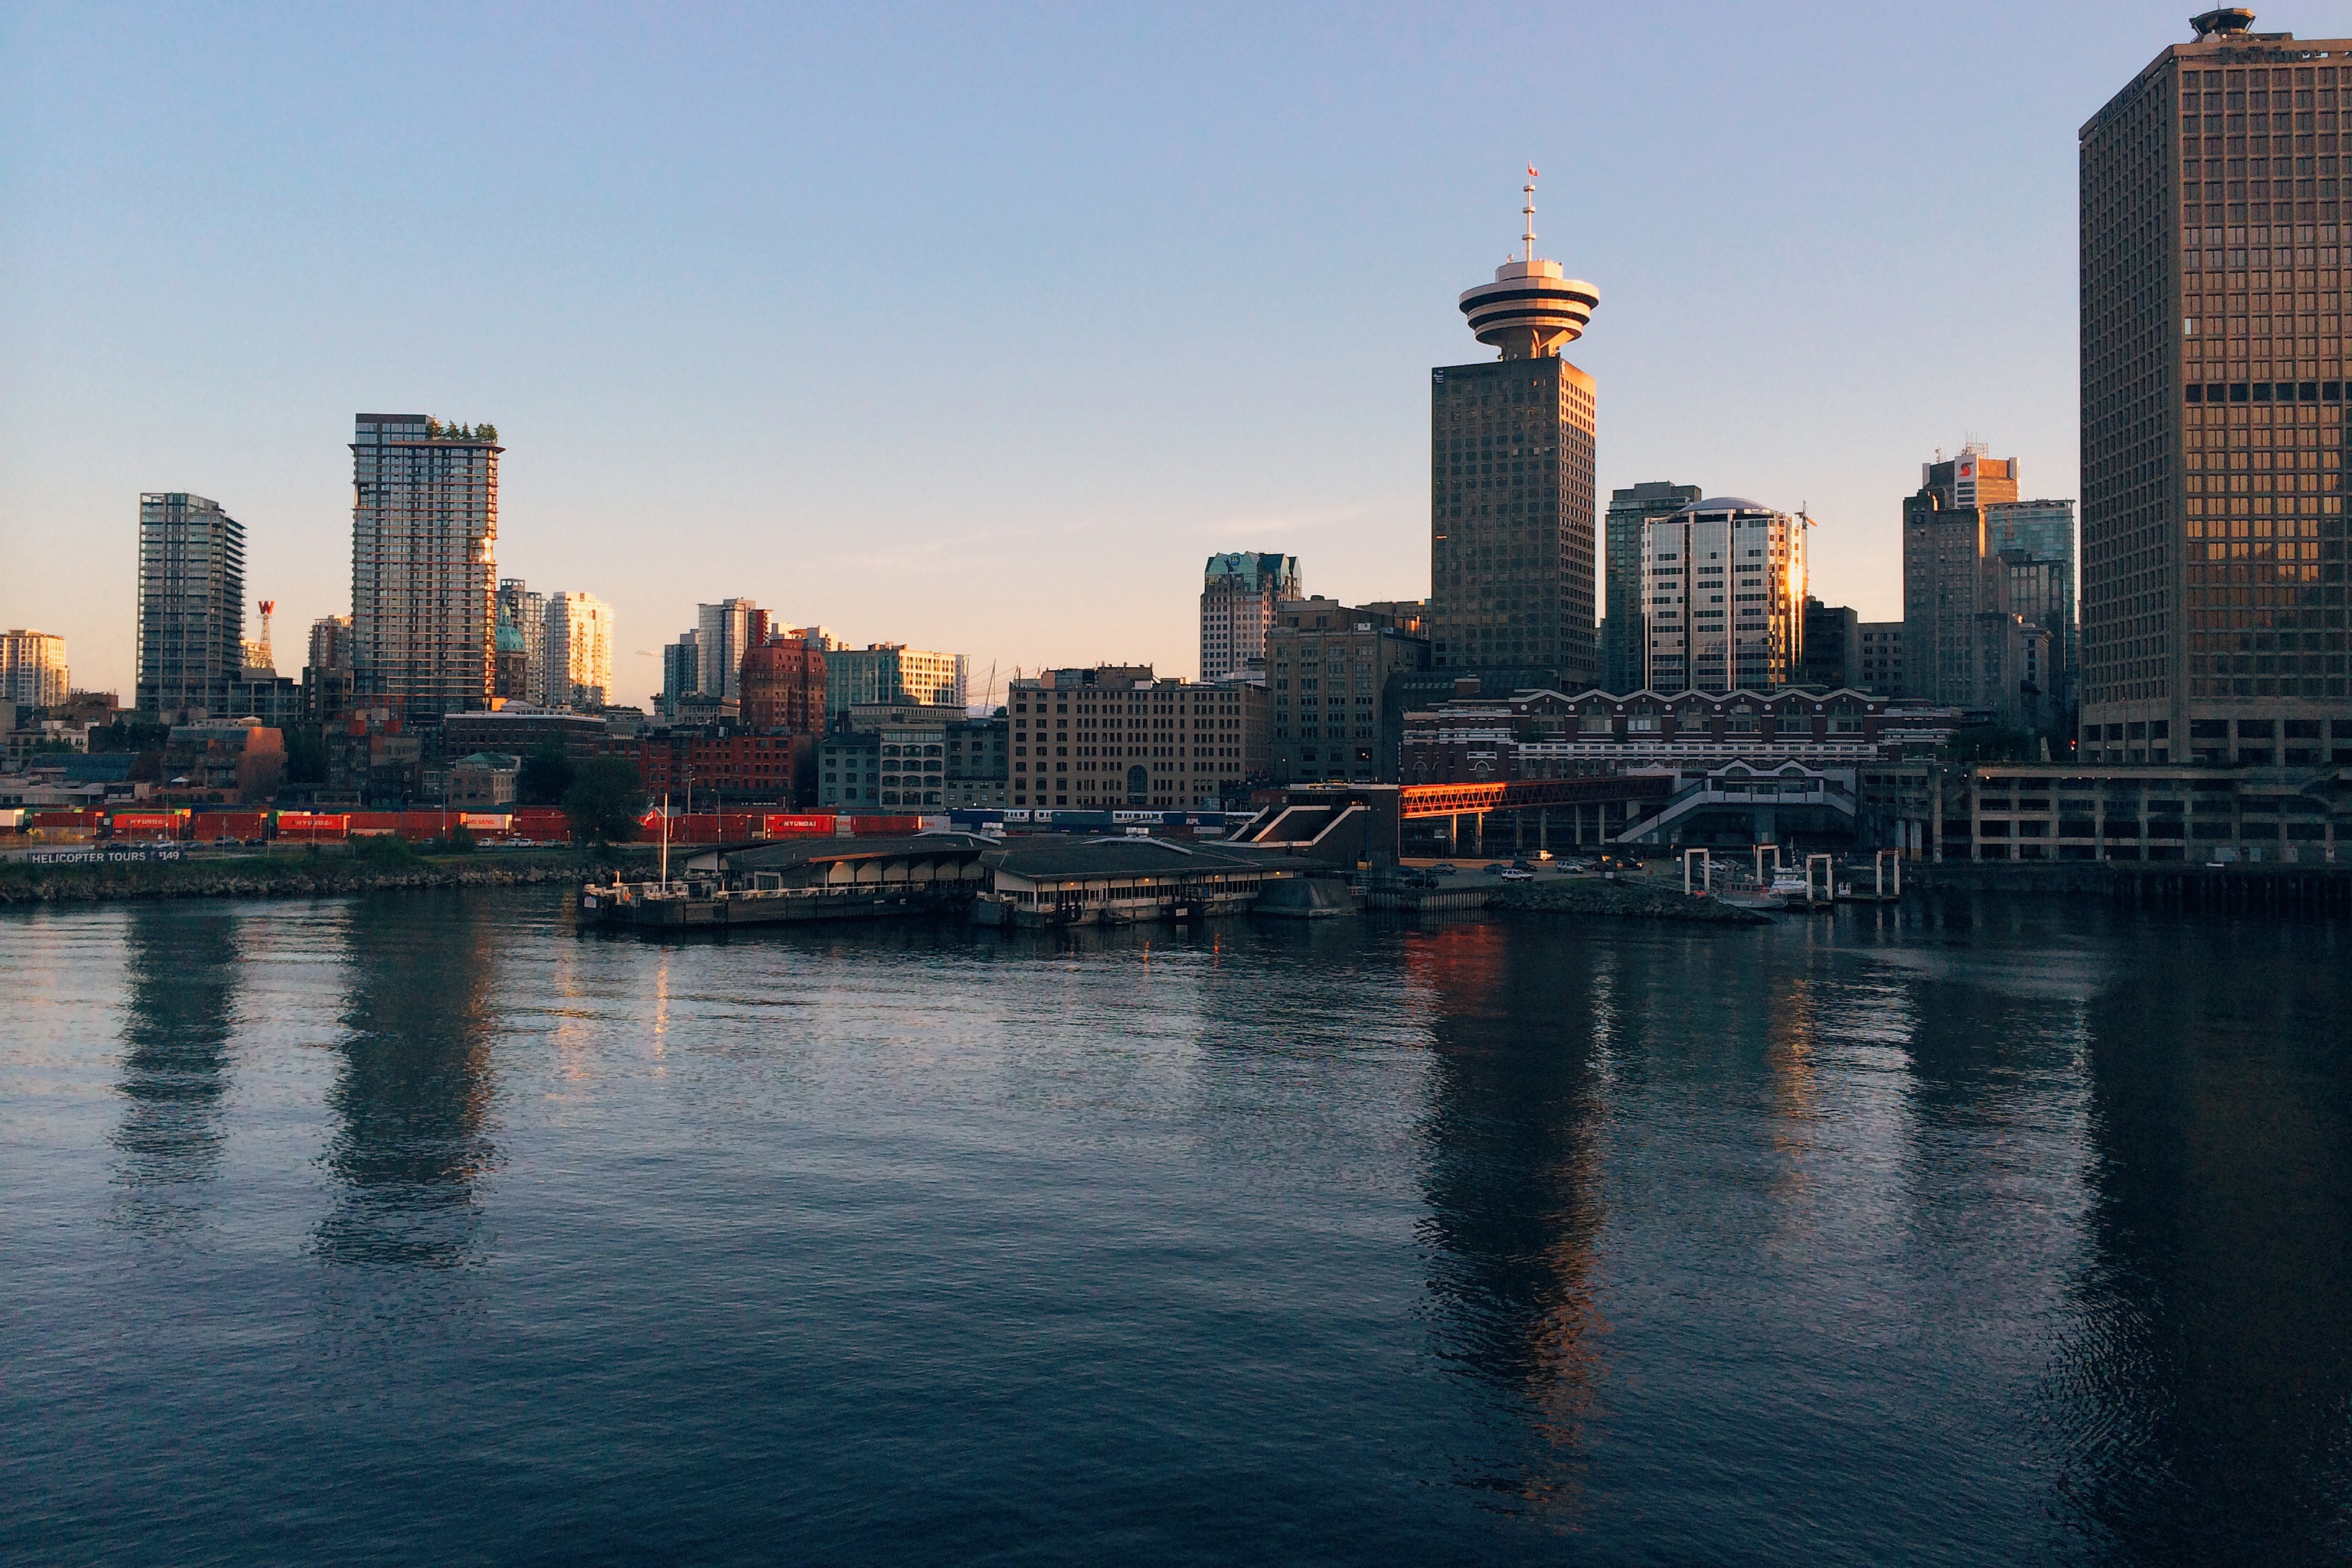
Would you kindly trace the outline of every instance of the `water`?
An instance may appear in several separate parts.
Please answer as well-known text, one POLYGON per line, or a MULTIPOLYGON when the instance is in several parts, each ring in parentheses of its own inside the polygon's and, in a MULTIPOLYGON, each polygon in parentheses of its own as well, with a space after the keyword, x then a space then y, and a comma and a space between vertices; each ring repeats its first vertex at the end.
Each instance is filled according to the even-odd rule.
POLYGON ((940 928, 834 930, 671 948, 576 936, 556 893, 518 889, 298 903, 129 907, 0 918, 0 1557, 11 1563, 788 1562, 2337 1563, 2352 1549, 2352 1121, 2343 934, 2332 927, 2141 920, 2085 903, 1964 902, 1727 931, 1584 924, 1236 924, 1199 941, 1160 931, 1050 938, 940 928))

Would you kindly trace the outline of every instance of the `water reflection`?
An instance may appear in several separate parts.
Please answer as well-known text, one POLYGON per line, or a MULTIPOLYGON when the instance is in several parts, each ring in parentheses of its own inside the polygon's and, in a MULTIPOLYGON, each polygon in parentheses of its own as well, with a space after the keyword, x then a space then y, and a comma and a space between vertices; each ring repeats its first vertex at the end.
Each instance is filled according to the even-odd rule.
POLYGON ((2340 952, 2273 963, 2277 942, 2341 947, 2341 933, 2310 926, 2273 929, 2168 928, 2138 948, 2144 966, 2099 991, 2089 1009, 2095 1261, 2076 1290, 2072 1331, 2050 1378, 2045 1398, 2063 1462, 2061 1499, 2084 1533, 2152 1562, 2343 1563, 2352 1543, 2352 1494, 2344 1481, 2352 1423, 2352 1152, 2340 952))
POLYGON ((330 1261, 446 1268, 471 1261, 482 1221, 473 1185, 497 1157, 487 1127, 491 1093, 493 928, 485 900, 438 895, 433 920, 419 920, 413 894, 359 900, 348 924, 352 979, 337 1073, 326 1101, 335 1120, 324 1163, 337 1184, 333 1203, 315 1232, 316 1251, 330 1261))
POLYGON ((1591 991, 1590 963, 1578 949, 1489 923, 1418 932, 1406 941, 1410 976, 1433 1002, 1432 1042, 1435 1064, 1425 1138, 1427 1218, 1423 1226, 1443 1358, 1515 1403, 1541 1447, 1502 1471, 1467 1479, 1519 1506, 1572 1520, 1581 1503, 1589 1428, 1597 1415, 1606 1327, 1596 1303, 1595 1253, 1604 1214, 1600 1197, 1601 1080, 1588 1022, 1570 1002, 1591 991))
POLYGON ((211 1202, 209 1185, 217 1173, 224 1142, 223 1106, 228 1089, 227 1061, 236 991, 240 918, 225 911, 189 912, 167 907, 137 906, 124 921, 127 980, 121 1035, 123 1050, 117 1087, 125 1109, 112 1136, 118 1192, 114 1213, 118 1224, 155 1237, 182 1233, 200 1225, 211 1202))

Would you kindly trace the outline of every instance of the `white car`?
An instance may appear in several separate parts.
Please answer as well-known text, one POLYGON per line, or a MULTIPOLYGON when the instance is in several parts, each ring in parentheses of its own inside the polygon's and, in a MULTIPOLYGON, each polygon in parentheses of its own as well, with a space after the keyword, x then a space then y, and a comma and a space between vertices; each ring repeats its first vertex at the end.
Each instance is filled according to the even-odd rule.
POLYGON ((1498 871, 1497 875, 1503 879, 1517 880, 1533 879, 1534 872, 1514 868, 1507 868, 1498 871))

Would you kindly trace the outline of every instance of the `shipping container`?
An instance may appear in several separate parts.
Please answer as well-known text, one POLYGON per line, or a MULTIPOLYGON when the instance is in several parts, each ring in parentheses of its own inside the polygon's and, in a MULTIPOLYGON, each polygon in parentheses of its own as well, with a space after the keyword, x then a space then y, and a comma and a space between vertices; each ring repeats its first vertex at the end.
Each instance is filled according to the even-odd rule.
POLYGON ((462 813, 457 815, 457 821, 470 833, 478 837, 504 837, 510 833, 513 818, 509 814, 462 813))
POLYGON ((413 810, 401 813, 399 829, 401 837, 411 842, 430 842, 443 838, 459 820, 460 813, 437 808, 431 810, 413 810))
POLYGON ((26 826, 28 814, 25 808, 0 808, 0 831, 15 832, 20 830, 26 826))
POLYGON ((907 837, 921 831, 925 818, 919 816, 860 816, 853 818, 853 834, 856 837, 907 837))
POLYGON ((181 811, 145 811, 142 812, 116 812, 111 818, 111 835, 117 838, 157 839, 162 838, 176 839, 182 837, 188 816, 181 811))
POLYGON ((572 837, 568 816, 559 808, 540 806, 517 806, 511 814, 511 833, 515 837, 534 842, 568 842, 572 837))
POLYGON ((771 838, 806 837, 824 837, 836 835, 836 818, 834 815, 801 816, 769 814, 761 818, 764 836, 771 838))
POLYGON ((105 813, 99 811, 46 810, 32 810, 28 826, 47 828, 95 828, 106 822, 105 813))
POLYGON ((398 836, 400 831, 401 812, 354 812, 343 814, 346 832, 350 837, 398 836))
POLYGON ((257 811, 246 812, 200 812, 192 818, 191 838, 196 843, 210 843, 222 837, 241 841, 266 837, 267 814, 257 811))
POLYGON ((275 825, 277 836, 282 839, 313 841, 343 839, 348 834, 348 816, 339 814, 321 814, 282 811, 277 814, 275 825))

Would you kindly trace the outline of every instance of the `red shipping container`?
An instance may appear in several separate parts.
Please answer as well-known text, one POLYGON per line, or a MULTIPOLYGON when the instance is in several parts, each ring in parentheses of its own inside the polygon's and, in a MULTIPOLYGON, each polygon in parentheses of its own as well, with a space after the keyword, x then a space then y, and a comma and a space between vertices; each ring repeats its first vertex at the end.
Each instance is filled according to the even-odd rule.
POLYGON ((515 837, 538 842, 567 842, 572 837, 568 816, 559 808, 519 806, 512 811, 511 831, 515 837))
POLYGON ((120 812, 112 816, 112 831, 115 837, 157 838, 163 837, 180 837, 185 817, 179 812, 120 812))
POLYGON ((207 843, 222 837, 242 840, 263 837, 266 832, 266 814, 259 812, 205 812, 194 816, 191 837, 197 843, 207 843))
POLYGON ((831 815, 818 816, 799 816, 770 814, 763 816, 762 825, 765 836, 772 838, 816 836, 828 837, 836 834, 836 818, 831 815))
POLYGON ((853 834, 856 837, 890 837, 911 836, 921 830, 922 817, 907 816, 860 816, 853 818, 853 834))
POLYGON ((352 836, 367 836, 399 835, 401 812, 354 812, 343 814, 346 833, 352 836))
POLYGON ((33 827, 98 827, 105 822, 105 814, 99 811, 48 810, 33 812, 26 826, 33 827))
POLYGON ((304 840, 341 839, 347 836, 348 821, 344 815, 289 812, 278 812, 275 822, 278 837, 304 840))

